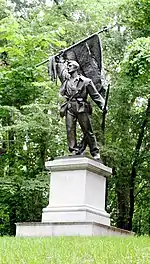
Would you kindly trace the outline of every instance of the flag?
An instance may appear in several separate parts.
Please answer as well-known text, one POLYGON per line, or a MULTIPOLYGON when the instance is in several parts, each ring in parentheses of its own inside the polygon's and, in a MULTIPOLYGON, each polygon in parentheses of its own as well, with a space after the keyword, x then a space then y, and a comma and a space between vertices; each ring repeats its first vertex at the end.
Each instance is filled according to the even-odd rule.
MULTIPOLYGON (((101 42, 98 34, 94 34, 89 37, 81 41, 74 44, 63 51, 63 58, 66 60, 74 60, 78 62, 80 66, 79 73, 80 73, 84 76, 91 79, 95 85, 98 92, 104 97, 105 95, 105 88, 103 84, 104 76, 102 76, 102 53, 101 42)), ((48 70, 52 80, 54 81, 56 78, 56 65, 55 61, 58 56, 59 58, 59 54, 50 58, 48 70)))
POLYGON ((96 87, 99 93, 100 92, 101 94, 102 84, 102 53, 101 42, 99 37, 98 34, 94 34, 88 38, 81 41, 68 48, 64 52, 64 58, 70 60, 74 60, 78 62, 80 66, 79 73, 88 78, 92 79, 92 80, 96 87))

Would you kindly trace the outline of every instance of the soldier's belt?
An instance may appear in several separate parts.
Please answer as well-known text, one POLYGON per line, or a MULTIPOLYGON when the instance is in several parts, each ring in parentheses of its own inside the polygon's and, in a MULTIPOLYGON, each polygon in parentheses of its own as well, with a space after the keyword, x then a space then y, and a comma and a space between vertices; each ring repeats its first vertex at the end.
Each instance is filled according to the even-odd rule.
POLYGON ((68 97, 67 101, 70 102, 76 102, 76 101, 80 103, 81 102, 87 102, 82 98, 75 98, 69 99, 68 97))

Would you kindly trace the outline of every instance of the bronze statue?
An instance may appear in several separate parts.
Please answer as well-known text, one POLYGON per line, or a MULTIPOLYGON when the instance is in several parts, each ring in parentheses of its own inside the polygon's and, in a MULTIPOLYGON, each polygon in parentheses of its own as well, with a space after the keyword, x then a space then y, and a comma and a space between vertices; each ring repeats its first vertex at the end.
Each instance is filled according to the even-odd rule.
POLYGON ((104 103, 105 103, 104 99, 98 92, 94 84, 91 79, 84 76, 78 72, 80 65, 76 61, 72 60, 65 61, 61 55, 59 59, 57 55, 57 63, 56 67, 57 73, 62 84, 60 91, 61 95, 65 98, 65 103, 61 106, 60 113, 61 117, 65 116, 66 123, 67 137, 68 147, 70 152, 74 155, 82 155, 87 145, 89 146, 91 155, 95 159, 100 159, 100 155, 95 136, 94 137, 93 131, 90 120, 90 116, 92 112, 91 104, 87 100, 89 94, 92 99, 98 106, 102 111, 104 108, 104 103), (78 121, 84 135, 82 140, 78 145, 76 138, 76 129, 77 121, 78 121))
POLYGON ((60 90, 61 95, 66 99, 60 110, 60 116, 63 117, 65 116, 66 123, 67 137, 68 147, 70 152, 74 155, 83 155, 87 145, 89 146, 91 155, 95 159, 100 159, 99 149, 97 145, 96 139, 94 135, 90 120, 90 116, 92 113, 92 109, 91 105, 88 101, 88 94, 102 111, 106 112, 106 106, 104 98, 105 90, 102 84, 102 78, 101 74, 102 70, 102 60, 101 43, 98 34, 94 34, 86 39, 77 43, 56 55, 50 58, 49 67, 49 74, 54 81, 58 76, 62 84, 60 90), (77 121, 80 126, 83 133, 83 137, 80 143, 77 142, 76 131, 77 121))
POLYGON ((57 79, 57 75, 62 83, 60 90, 61 95, 65 98, 65 103, 61 106, 60 113, 61 117, 65 116, 66 120, 67 139, 69 150, 73 155, 82 155, 85 150, 87 145, 89 146, 90 152, 94 159, 100 159, 100 155, 95 136, 94 137, 93 131, 90 120, 90 116, 92 113, 92 108, 90 104, 87 100, 89 94, 92 99, 98 106, 103 112, 102 125, 101 125, 103 132, 105 127, 105 117, 107 110, 107 105, 109 90, 109 86, 108 84, 107 95, 105 88, 102 83, 102 55, 101 42, 98 35, 99 34, 108 30, 114 27, 114 25, 109 27, 105 27, 101 30, 87 38, 80 41, 67 48, 62 52, 45 60, 37 65, 37 67, 49 61, 48 71, 50 76, 53 81, 57 79), (83 137, 80 143, 77 143, 76 134, 76 127, 77 121, 78 121, 83 133, 83 137), (106 101, 104 99, 106 93, 106 101))

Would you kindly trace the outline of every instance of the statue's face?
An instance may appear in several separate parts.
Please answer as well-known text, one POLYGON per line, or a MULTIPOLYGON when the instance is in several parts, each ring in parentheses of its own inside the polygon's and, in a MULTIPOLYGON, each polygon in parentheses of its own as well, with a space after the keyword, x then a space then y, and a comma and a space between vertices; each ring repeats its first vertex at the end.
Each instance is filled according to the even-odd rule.
POLYGON ((77 71, 78 67, 77 65, 72 62, 68 62, 67 68, 69 73, 71 73, 77 71))

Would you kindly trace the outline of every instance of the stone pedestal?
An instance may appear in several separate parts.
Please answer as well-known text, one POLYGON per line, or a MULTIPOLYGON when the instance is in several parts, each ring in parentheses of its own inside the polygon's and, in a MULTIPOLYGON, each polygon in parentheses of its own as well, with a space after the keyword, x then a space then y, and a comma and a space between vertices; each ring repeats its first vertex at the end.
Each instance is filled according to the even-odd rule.
POLYGON ((71 157, 61 158, 46 162, 46 168, 51 171, 50 182, 50 190, 49 205, 43 209, 42 222, 76 222, 92 221, 110 226, 110 219, 109 215, 105 210, 105 199, 106 177, 111 174, 111 169, 105 166, 101 163, 92 159, 85 157, 81 157, 77 156, 75 157, 71 157))
POLYGON ((111 173, 111 169, 105 166, 99 162, 82 156, 77 156, 73 157, 67 157, 55 159, 55 160, 46 162, 46 166, 50 173, 50 192, 49 203, 47 207, 43 209, 42 218, 42 223, 16 223, 16 236, 21 237, 55 236, 108 236, 133 235, 133 233, 113 227, 110 227, 110 219, 109 215, 105 210, 105 197, 106 179, 111 173))

